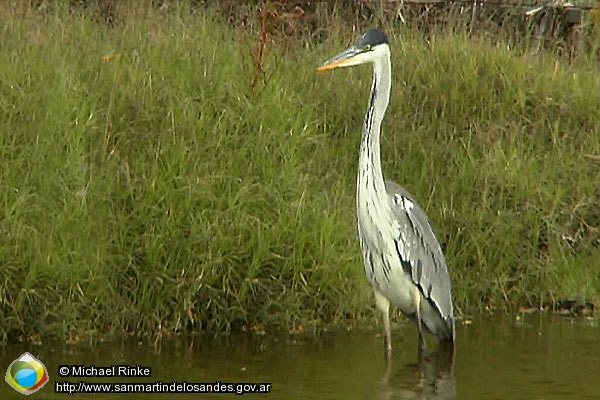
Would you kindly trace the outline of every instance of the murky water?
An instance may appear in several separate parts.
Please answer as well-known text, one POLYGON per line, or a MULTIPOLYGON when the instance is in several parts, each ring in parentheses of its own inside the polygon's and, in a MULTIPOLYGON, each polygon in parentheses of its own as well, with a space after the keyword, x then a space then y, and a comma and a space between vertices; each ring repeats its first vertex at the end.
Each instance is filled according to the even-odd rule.
MULTIPOLYGON (((154 384, 157 380, 169 385, 172 381, 192 383, 251 384, 264 383, 263 391, 270 390, 270 398, 293 399, 513 399, 600 399, 600 329, 598 321, 580 318, 570 319, 542 314, 529 314, 518 320, 513 317, 497 317, 493 319, 477 319, 470 324, 459 324, 456 354, 453 363, 451 356, 436 348, 435 339, 429 338, 430 352, 426 359, 418 364, 416 329, 412 324, 402 325, 393 332, 395 345, 391 366, 386 370, 382 348, 382 338, 374 332, 349 332, 323 333, 317 336, 237 336, 205 339, 191 338, 164 341, 160 347, 132 344, 103 344, 92 346, 9 346, 0 349, 0 366, 4 369, 26 350, 39 358, 49 370, 50 382, 31 398, 63 398, 67 395, 55 393, 56 381, 154 384), (69 365, 71 372, 78 365, 105 367, 120 365, 151 367, 151 377, 91 378, 59 378, 58 371, 60 365, 69 365)), ((155 398, 195 399, 199 397, 223 399, 235 395, 190 393, 151 395, 155 398)), ((0 385, 0 399, 23 398, 3 381, 0 385)), ((92 399, 130 395, 86 394, 74 396, 92 399)), ((233 385, 233 391, 253 388, 233 385)), ((202 390, 202 386, 187 386, 193 390, 202 390)), ((258 393, 252 398, 262 398, 258 393)))

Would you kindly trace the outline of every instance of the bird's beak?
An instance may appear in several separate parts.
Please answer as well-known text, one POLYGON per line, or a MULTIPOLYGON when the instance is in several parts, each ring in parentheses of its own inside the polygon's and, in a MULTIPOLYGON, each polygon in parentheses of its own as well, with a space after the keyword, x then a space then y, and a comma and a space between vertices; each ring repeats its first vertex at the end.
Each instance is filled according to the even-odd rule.
POLYGON ((317 71, 322 72, 340 67, 354 65, 351 60, 360 52, 353 46, 332 58, 328 60, 319 67, 318 66, 317 71))

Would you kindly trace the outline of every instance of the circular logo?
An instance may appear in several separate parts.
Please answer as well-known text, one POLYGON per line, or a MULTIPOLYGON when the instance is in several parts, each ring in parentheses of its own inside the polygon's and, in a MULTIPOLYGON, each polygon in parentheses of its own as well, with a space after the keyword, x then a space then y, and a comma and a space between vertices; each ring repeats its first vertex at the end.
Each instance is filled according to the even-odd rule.
POLYGON ((48 381, 48 375, 45 366, 37 359, 30 354, 26 352, 18 359, 13 362, 8 368, 6 375, 6 382, 17 391, 23 394, 31 394, 43 387, 48 381))

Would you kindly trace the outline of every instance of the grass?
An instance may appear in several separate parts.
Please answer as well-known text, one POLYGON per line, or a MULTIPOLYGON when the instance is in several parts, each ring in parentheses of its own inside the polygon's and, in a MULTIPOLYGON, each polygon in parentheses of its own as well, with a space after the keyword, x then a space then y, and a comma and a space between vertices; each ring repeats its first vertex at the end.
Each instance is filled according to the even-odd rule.
MULTIPOLYGON (((368 67, 316 75, 315 66, 343 48, 352 37, 344 27, 324 43, 271 44, 265 60, 265 84, 252 91, 251 32, 228 28, 208 10, 196 15, 183 7, 168 14, 152 11, 109 27, 83 13, 29 11, 22 14, 6 5, 0 50, 0 192, 0 333, 2 339, 55 337, 68 340, 124 333, 155 336, 180 332, 281 329, 295 331, 358 322, 377 316, 364 274, 356 237, 354 202, 359 136, 372 74, 368 67)), ((453 34, 426 41, 414 31, 400 34, 390 27, 394 74, 392 102, 383 125, 383 158, 385 177, 401 183, 419 199, 432 221, 446 253, 453 282, 455 303, 462 314, 488 307, 511 309, 518 306, 552 305, 566 297, 597 305, 600 299, 600 131, 600 80, 595 63, 582 59, 570 66, 550 55, 526 56, 480 39, 453 34)))

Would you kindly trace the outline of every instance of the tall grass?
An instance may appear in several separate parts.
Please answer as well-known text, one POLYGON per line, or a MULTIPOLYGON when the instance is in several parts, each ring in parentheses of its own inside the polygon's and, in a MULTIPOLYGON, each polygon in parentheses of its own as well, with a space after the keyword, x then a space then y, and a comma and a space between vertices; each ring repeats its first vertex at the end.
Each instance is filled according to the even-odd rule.
MULTIPOLYGON (((83 14, 58 8, 54 13, 19 12, 6 8, 0 46, 0 334, 3 338, 52 336, 68 339, 125 332, 160 336, 177 332, 317 328, 372 317, 372 296, 365 279, 356 238, 354 202, 358 140, 372 72, 366 67, 317 76, 315 66, 345 46, 351 37, 295 46, 270 44, 265 67, 267 84, 252 91, 251 32, 227 27, 209 11, 194 14, 184 7, 167 14, 152 11, 123 20, 112 28, 83 14)), ((600 283, 599 246, 600 211, 600 83, 595 66, 585 62, 569 67, 549 57, 524 57, 481 40, 452 35, 427 42, 410 30, 401 35, 390 29, 394 69, 393 98, 383 128, 383 159, 385 176, 406 186, 427 210, 447 254, 457 307, 464 312, 489 307, 550 304, 566 298, 598 303, 600 283)))

